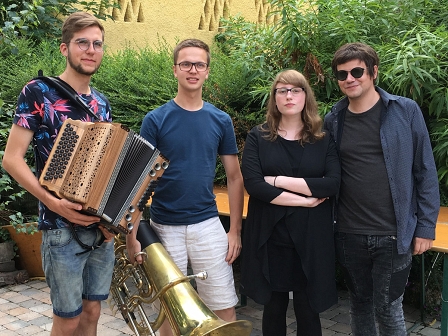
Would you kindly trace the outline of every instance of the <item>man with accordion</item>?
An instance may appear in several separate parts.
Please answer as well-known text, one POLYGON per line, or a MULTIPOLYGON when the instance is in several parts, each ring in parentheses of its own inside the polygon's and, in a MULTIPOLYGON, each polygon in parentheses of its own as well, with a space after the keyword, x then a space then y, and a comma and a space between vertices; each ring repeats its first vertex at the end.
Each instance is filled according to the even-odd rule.
POLYGON ((97 325, 100 315, 101 301, 108 297, 114 263, 113 234, 98 224, 100 218, 81 213, 82 206, 63 198, 59 199, 40 185, 38 179, 64 121, 69 118, 74 120, 91 121, 95 118, 101 121, 112 122, 111 109, 106 97, 89 85, 91 77, 99 68, 103 57, 104 28, 96 18, 84 12, 77 12, 70 15, 63 24, 60 51, 66 59, 66 68, 58 78, 74 89, 81 99, 92 111, 91 115, 82 110, 74 100, 68 99, 55 87, 40 78, 34 79, 27 84, 20 93, 13 123, 5 150, 2 164, 6 171, 22 186, 39 200, 39 216, 38 229, 42 231, 42 258, 46 280, 49 286, 53 310, 52 336, 60 336, 81 335, 92 336, 97 334, 97 325), (27 164, 24 157, 31 141, 33 141, 36 163, 36 177, 27 164))

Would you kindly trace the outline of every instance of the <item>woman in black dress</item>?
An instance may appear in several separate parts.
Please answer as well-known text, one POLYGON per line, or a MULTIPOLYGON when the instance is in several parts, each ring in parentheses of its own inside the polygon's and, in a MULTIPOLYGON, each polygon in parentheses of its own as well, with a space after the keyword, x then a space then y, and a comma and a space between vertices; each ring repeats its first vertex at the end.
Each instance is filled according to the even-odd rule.
POLYGON ((335 262, 333 232, 333 197, 337 194, 340 183, 340 163, 334 143, 321 129, 322 123, 313 91, 304 76, 296 70, 285 70, 278 74, 272 84, 265 122, 251 130, 247 137, 242 160, 242 170, 245 186, 249 196, 248 214, 244 228, 242 258, 241 292, 264 306, 262 327, 264 336, 277 336, 286 335, 286 312, 289 301, 289 292, 293 292, 293 302, 297 323, 297 336, 321 336, 319 313, 337 303, 337 293, 335 281, 335 262))

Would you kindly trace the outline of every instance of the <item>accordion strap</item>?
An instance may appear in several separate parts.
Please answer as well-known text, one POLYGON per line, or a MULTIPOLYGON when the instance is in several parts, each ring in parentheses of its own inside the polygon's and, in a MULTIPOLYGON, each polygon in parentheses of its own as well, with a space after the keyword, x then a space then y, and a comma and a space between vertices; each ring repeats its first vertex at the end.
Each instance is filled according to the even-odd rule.
POLYGON ((104 241, 105 239, 104 235, 102 234, 101 233, 101 237, 97 244, 91 246, 83 243, 78 236, 74 227, 74 224, 68 221, 70 229, 76 241, 85 251, 77 253, 76 254, 76 255, 80 255, 96 249, 100 247, 104 241))
MULTIPOLYGON (((33 79, 38 79, 43 81, 51 86, 56 88, 61 95, 68 99, 79 108, 89 115, 92 119, 97 121, 100 119, 95 115, 90 108, 78 94, 69 84, 58 77, 50 76, 51 77, 43 76, 42 70, 38 70, 38 76, 33 79)), ((86 251, 75 254, 79 255, 93 250, 99 248, 105 239, 104 235, 101 236, 101 238, 96 245, 89 246, 83 243, 78 236, 75 229, 73 223, 69 222, 69 226, 74 237, 77 243, 86 251)), ((36 165, 39 158, 43 163, 43 161, 37 148, 37 146, 34 142, 34 147, 36 159, 36 165)), ((36 172, 38 168, 36 167, 36 172)))
POLYGON ((80 108, 90 116, 94 120, 98 121, 99 119, 97 115, 94 114, 90 108, 78 94, 69 84, 58 77, 50 76, 43 76, 43 72, 39 69, 38 76, 33 79, 38 79, 43 81, 53 87, 57 88, 60 94, 72 101, 76 106, 80 108))

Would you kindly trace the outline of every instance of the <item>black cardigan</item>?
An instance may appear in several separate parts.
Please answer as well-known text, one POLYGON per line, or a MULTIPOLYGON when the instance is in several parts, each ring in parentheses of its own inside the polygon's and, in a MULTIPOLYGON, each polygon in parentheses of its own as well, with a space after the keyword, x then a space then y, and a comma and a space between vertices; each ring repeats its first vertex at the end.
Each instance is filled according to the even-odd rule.
MULTIPOLYGON (((269 203, 284 191, 265 182, 264 176, 293 176, 292 169, 287 154, 279 143, 280 138, 273 142, 264 139, 259 129, 255 126, 247 136, 242 159, 242 170, 245 187, 249 195, 248 212, 244 227, 241 272, 241 293, 250 297, 258 303, 265 304, 269 301, 271 294, 268 263, 267 242, 276 223, 285 216, 287 226, 301 259, 303 268, 308 280, 307 292, 311 307, 317 312, 322 312, 337 302, 337 293, 335 279, 335 255, 334 248, 332 199, 327 200, 314 208, 280 206, 269 203)), ((304 149, 299 168, 300 177, 304 178, 314 197, 332 197, 337 194, 340 183, 340 164, 335 145, 327 134, 323 139, 311 144, 304 144, 304 149)))

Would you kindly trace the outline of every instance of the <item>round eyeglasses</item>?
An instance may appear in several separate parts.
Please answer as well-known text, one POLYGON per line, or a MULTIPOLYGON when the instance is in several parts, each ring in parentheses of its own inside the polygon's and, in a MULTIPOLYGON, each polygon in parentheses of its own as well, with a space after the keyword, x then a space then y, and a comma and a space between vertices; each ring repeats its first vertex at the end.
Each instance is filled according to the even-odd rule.
POLYGON ((287 92, 291 92, 292 95, 295 96, 299 95, 300 93, 305 91, 305 89, 301 87, 294 87, 292 88, 278 88, 274 90, 276 94, 277 95, 281 96, 285 96, 289 93, 287 92))
POLYGON ((187 71, 185 72, 191 71, 192 67, 195 66, 195 69, 199 72, 203 72, 207 70, 208 66, 208 64, 204 62, 191 62, 185 61, 173 65, 178 65, 181 71, 187 71))
POLYGON ((350 70, 351 71, 341 70, 337 71, 335 75, 338 80, 341 81, 345 81, 347 78, 348 77, 348 73, 350 73, 352 77, 357 79, 362 77, 364 73, 365 69, 360 67, 356 67, 350 70))
POLYGON ((93 47, 96 52, 101 52, 103 51, 104 45, 103 41, 97 40, 92 42, 87 39, 85 39, 81 38, 83 39, 78 39, 70 43, 76 43, 81 50, 86 51, 89 49, 91 44, 93 44, 93 47))

